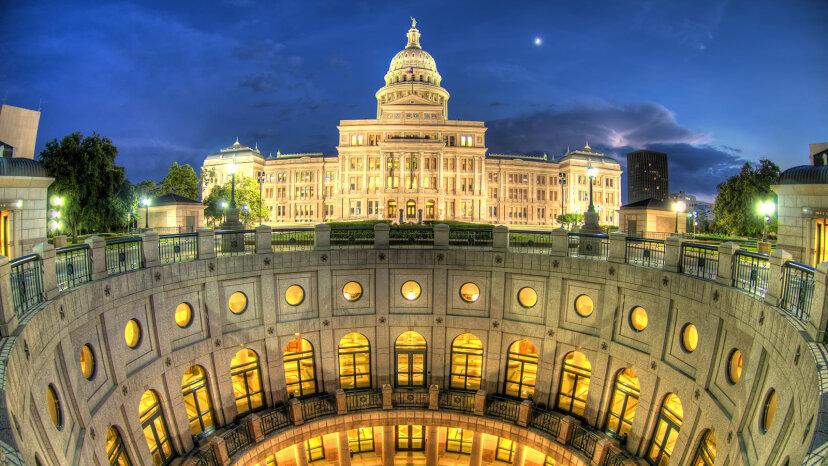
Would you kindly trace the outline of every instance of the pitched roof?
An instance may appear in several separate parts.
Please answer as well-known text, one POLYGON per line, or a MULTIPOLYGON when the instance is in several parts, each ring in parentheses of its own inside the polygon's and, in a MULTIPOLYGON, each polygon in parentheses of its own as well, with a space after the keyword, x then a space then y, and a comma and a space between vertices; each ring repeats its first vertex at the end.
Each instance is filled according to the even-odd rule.
POLYGON ((200 205, 203 204, 199 201, 195 200, 173 193, 169 193, 167 194, 161 195, 154 198, 151 205, 156 206, 166 205, 183 204, 196 204, 200 205))

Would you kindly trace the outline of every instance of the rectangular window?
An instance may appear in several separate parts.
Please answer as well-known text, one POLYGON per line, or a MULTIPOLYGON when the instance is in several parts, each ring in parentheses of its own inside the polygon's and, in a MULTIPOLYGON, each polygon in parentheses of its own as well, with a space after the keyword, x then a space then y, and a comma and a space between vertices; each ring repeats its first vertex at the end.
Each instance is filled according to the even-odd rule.
POLYGON ((369 452, 373 452, 375 449, 374 444, 373 427, 359 427, 361 428, 348 430, 347 434, 349 447, 350 452, 355 454, 369 452))
POLYGON ((471 136, 461 135, 460 138, 461 146, 464 147, 472 147, 473 143, 473 137, 471 136))
POLYGON ((474 433, 465 429, 453 428, 448 428, 446 444, 446 451, 451 452, 465 454, 471 454, 474 433))
POLYGON ((361 201, 350 201, 350 215, 352 216, 356 216, 361 215, 361 201))
POLYGON ((325 459, 325 455, 322 435, 318 437, 310 438, 305 443, 306 453, 308 462, 311 462, 319 460, 325 459))

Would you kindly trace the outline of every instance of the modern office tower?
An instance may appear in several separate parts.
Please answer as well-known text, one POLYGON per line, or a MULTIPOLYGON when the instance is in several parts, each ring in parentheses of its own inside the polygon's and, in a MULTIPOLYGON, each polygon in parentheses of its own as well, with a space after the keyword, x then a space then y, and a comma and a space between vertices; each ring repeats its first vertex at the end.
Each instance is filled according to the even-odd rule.
POLYGON ((666 202, 669 191, 669 180, 667 154, 648 150, 639 150, 627 154, 628 192, 625 202, 629 204, 651 198, 666 202))

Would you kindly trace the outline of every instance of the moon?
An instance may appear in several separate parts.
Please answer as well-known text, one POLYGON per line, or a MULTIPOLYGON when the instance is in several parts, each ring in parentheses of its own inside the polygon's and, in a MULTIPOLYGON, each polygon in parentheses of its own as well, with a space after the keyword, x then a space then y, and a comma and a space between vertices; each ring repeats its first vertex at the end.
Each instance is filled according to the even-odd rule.
POLYGON ((540 37, 536 37, 534 40, 534 44, 535 46, 539 46, 542 45, 542 39, 540 37))

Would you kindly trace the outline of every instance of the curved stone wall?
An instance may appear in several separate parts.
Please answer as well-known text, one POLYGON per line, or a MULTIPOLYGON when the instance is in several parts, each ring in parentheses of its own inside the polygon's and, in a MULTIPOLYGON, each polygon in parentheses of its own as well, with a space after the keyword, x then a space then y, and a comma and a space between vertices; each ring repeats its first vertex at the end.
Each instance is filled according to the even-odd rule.
POLYGON ((15 439, 26 462, 46 464, 106 464, 105 439, 109 426, 118 426, 130 457, 151 460, 138 418, 138 402, 149 388, 159 395, 175 451, 181 455, 194 447, 181 392, 182 374, 195 364, 206 369, 218 426, 234 422, 236 411, 230 377, 230 361, 239 348, 251 348, 260 355, 266 406, 287 400, 281 353, 298 333, 313 344, 320 391, 333 392, 339 388, 336 350, 339 339, 349 332, 360 332, 370 340, 373 387, 393 382, 393 347, 396 336, 410 329, 422 333, 428 344, 428 384, 447 385, 448 351, 454 336, 471 331, 484 345, 483 390, 502 392, 507 346, 523 338, 538 348, 540 359, 534 402, 554 406, 565 354, 578 349, 590 360, 592 371, 584 421, 603 430, 615 376, 621 369, 630 368, 640 377, 641 396, 627 446, 634 455, 645 456, 663 399, 671 392, 680 398, 685 413, 673 456, 675 465, 689 461, 706 429, 714 431, 717 445, 716 464, 782 464, 787 457, 792 465, 804 459, 815 427, 821 389, 813 350, 821 346, 812 344, 799 323, 785 313, 738 290, 675 273, 623 264, 510 252, 459 250, 391 250, 285 252, 210 259, 148 268, 96 281, 57 296, 21 324, 10 349, 5 376, 5 403, 15 439), (744 364, 741 378, 735 385, 726 378, 726 361, 734 347, 742 352, 744 364), (53 385, 62 406, 63 429, 54 428, 47 407, 47 389, 53 385), (772 388, 778 395, 775 419, 767 432, 760 426, 765 399, 772 388), (96 360, 94 377, 85 378, 78 361, 82 345, 91 346, 96 360), (181 301, 193 304, 193 321, 184 329, 175 324, 174 309, 181 301), (691 353, 682 348, 681 332, 687 322, 698 328, 698 348, 691 353), (130 319, 137 320, 143 333, 135 349, 124 344, 124 327, 130 319), (363 297, 352 303, 341 298, 342 285, 353 279, 363 284, 363 297), (241 314, 231 313, 226 302, 234 291, 243 291, 250 302, 241 314), (647 328, 636 332, 629 323, 629 312, 639 305, 648 313, 647 328), (574 301, 580 294, 590 295, 596 308, 587 318, 575 313, 574 301), (417 280, 423 292, 416 301, 407 301, 398 290, 406 280, 417 280), (478 284, 482 296, 474 303, 463 302, 458 291, 465 282, 478 284), (538 303, 529 309, 518 303, 518 290, 530 286, 538 293, 538 303), (304 288, 304 299, 296 306, 288 305, 284 293, 291 284, 304 288))

